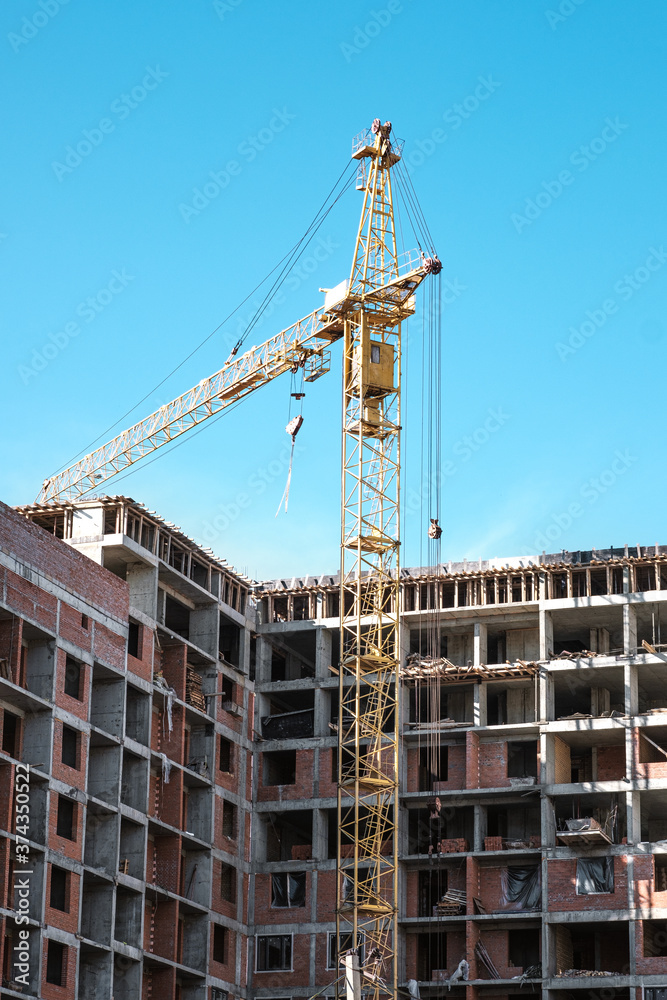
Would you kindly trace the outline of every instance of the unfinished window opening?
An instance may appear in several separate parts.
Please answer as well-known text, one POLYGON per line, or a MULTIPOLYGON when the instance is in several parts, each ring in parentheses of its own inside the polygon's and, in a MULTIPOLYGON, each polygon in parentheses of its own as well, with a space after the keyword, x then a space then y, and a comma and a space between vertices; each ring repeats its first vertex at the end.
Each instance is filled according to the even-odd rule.
POLYGON ((83 696, 81 691, 82 685, 82 665, 72 657, 66 656, 65 669, 64 693, 77 700, 81 701, 83 696))
POLYGON ((436 783, 448 781, 448 745, 434 746, 420 747, 419 791, 435 790, 436 783))
POLYGON ((74 769, 78 770, 80 766, 79 759, 79 734, 77 730, 63 724, 62 731, 62 738, 61 759, 63 764, 74 769))
POLYGON ((89 627, 89 619, 88 615, 82 613, 81 618, 81 626, 83 630, 88 631, 89 627))
POLYGON ((419 981, 431 982, 441 977, 435 974, 447 969, 447 934, 443 932, 435 932, 433 933, 421 933, 417 935, 417 977, 419 981))
POLYGON ((577 858, 576 869, 576 893, 580 895, 588 895, 614 892, 614 858, 607 856, 598 858, 577 858))
POLYGON ((437 608, 436 599, 435 583, 427 583, 419 585, 419 604, 420 610, 429 610, 437 608))
POLYGON ((537 779, 538 775, 537 762, 537 752, 538 746, 537 741, 530 741, 512 742, 508 743, 508 762, 507 773, 509 778, 524 779, 530 778, 537 779))
POLYGON ((222 830, 223 835, 231 839, 236 839, 237 835, 237 806, 227 800, 223 800, 223 807, 222 830))
POLYGON ((257 935, 257 948, 256 971, 266 971, 291 970, 292 958, 292 935, 257 935))
POLYGON ((190 611, 187 607, 167 594, 165 597, 165 619, 164 623, 167 629, 180 636, 187 639, 189 638, 190 611))
POLYGON ((503 604, 508 602, 508 580, 506 576, 497 577, 498 604, 503 604))
POLYGON ((578 571, 572 573, 572 597, 582 597, 587 596, 587 590, 586 571, 578 571))
POLYGON ((654 882, 655 890, 659 892, 667 891, 667 854, 654 854, 654 882))
POLYGON ((20 717, 4 709, 3 718, 2 747, 3 752, 14 758, 18 757, 20 726, 20 717))
POLYGON ((403 603, 403 610, 406 612, 410 612, 416 610, 416 587, 413 585, 409 585, 405 584, 402 589, 403 603))
POLYGON ((232 621, 221 614, 219 625, 219 651, 221 658, 234 667, 240 667, 240 627, 232 621))
POLYGON ((526 805, 519 802, 510 806, 497 806, 493 805, 487 807, 487 836, 485 842, 485 850, 501 850, 524 849, 534 847, 540 842, 540 812, 539 805, 526 805), (501 841, 500 846, 497 839, 501 841))
POLYGON ((64 945, 51 939, 48 940, 47 955, 46 982, 58 986, 65 986, 65 957, 66 949, 64 945))
POLYGON ((191 558, 190 575, 191 579, 200 586, 205 589, 208 589, 208 569, 204 564, 200 563, 193 558, 191 558))
POLYGON ((220 736, 219 763, 219 770, 224 773, 233 773, 233 743, 228 739, 223 736, 220 736))
POLYGON ((141 627, 139 623, 130 619, 129 623, 127 649, 128 655, 138 659, 141 659, 141 627))
POLYGON ((550 595, 551 599, 556 599, 565 598, 568 596, 567 589, 567 574, 563 572, 551 574, 551 591, 550 595))
POLYGON ((536 598, 533 593, 534 579, 533 574, 527 574, 525 577, 525 593, 526 601, 531 601, 536 598))
POLYGON ((271 682, 277 682, 287 680, 287 661, 285 656, 274 648, 273 647, 271 655, 271 682))
POLYGON ((49 899, 49 904, 51 908, 56 909, 62 912, 69 912, 69 890, 70 874, 67 870, 51 864, 50 892, 49 899))
POLYGON ((104 508, 104 534, 116 534, 118 530, 117 525, 117 518, 118 508, 104 508))
POLYGON ((493 579, 487 579, 484 584, 485 588, 486 600, 486 604, 495 604, 495 587, 493 579))
POLYGON ((635 590, 638 592, 644 592, 654 590, 656 585, 655 576, 655 571, 653 565, 648 566, 635 566, 635 590))
POLYGON ((487 638, 487 660, 488 664, 504 663, 506 658, 506 632, 489 632, 487 638))
POLYGON ((339 591, 335 591, 327 593, 326 598, 326 613, 329 618, 339 616, 340 598, 339 591))
POLYGON ((71 800, 59 794, 57 806, 57 815, 56 834, 64 839, 75 840, 75 803, 71 800))
POLYGON ((155 527, 149 522, 145 520, 142 520, 140 542, 141 546, 151 551, 154 551, 155 533, 155 527))
POLYGON ((437 868, 418 872, 418 915, 426 917, 438 916, 436 907, 448 889, 448 873, 446 869, 437 868))
POLYGON ((284 622, 288 620, 288 600, 287 596, 273 596, 273 622, 284 622))
POLYGON ((222 674, 220 675, 221 687, 220 692, 221 696, 221 700, 223 708, 227 706, 235 704, 234 693, 235 695, 235 686, 233 680, 226 675, 222 674))
POLYGON ((227 960, 227 928, 217 923, 213 927, 213 960, 224 965, 227 960))
POLYGON ((310 613, 310 599, 309 595, 295 595, 293 598, 293 620, 297 621, 308 620, 312 617, 310 613))
POLYGON ((511 599, 513 603, 520 603, 522 600, 522 581, 521 576, 511 576, 511 599))
POLYGON ((236 869, 232 866, 222 861, 221 866, 221 880, 220 884, 221 890, 221 896, 223 900, 235 904, 236 902, 236 869))
POLYGON ((306 885, 306 872, 296 872, 294 873, 276 873, 271 876, 272 895, 271 900, 271 906, 277 908, 298 908, 305 907, 306 885))
MULTIPOLYGON (((312 857, 312 827, 313 815, 311 811, 303 810, 288 810, 281 813, 265 814, 264 822, 266 834, 266 861, 272 862, 287 861, 302 861, 312 857)), ((334 848, 336 842, 334 830, 334 848)))
POLYGON ((591 595, 594 596, 602 596, 608 594, 607 577, 606 569, 591 569, 590 573, 591 595))
POLYGON ((570 779, 571 783, 589 782, 593 780, 593 773, 592 748, 590 747, 571 749, 570 756, 570 779))
POLYGON ((643 957, 667 957, 667 921, 659 920, 646 920, 642 922, 643 936, 643 957))
POLYGON ((296 750, 287 750, 263 753, 263 782, 265 786, 290 785, 295 784, 296 776, 296 750))
POLYGON ((459 581, 457 585, 458 599, 458 606, 463 607, 468 605, 468 583, 465 581, 459 581))
POLYGON ((539 928, 527 928, 519 930, 508 930, 508 952, 509 964, 515 968, 526 970, 540 964, 540 942, 541 934, 539 928))
POLYGON ((474 812, 472 807, 452 808, 440 810, 425 808, 408 810, 408 854, 452 853, 465 852, 473 839, 474 827, 474 812))

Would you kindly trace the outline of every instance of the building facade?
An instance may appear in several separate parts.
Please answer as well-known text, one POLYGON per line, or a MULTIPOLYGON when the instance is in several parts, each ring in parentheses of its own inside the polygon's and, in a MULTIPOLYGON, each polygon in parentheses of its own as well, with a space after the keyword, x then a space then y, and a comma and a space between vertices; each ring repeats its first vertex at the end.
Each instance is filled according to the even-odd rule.
MULTIPOLYGON (((3 996, 278 1000, 333 995, 338 974, 335 915, 337 842, 338 586, 333 576, 254 584, 129 498, 117 497, 66 505, 0 510, 0 658, 2 858, 3 996), (23 789, 20 762, 30 764, 28 836, 17 833, 23 789), (28 912, 17 889, 24 870, 31 870, 28 912), (17 982, 15 956, 28 955, 27 979, 17 982)), ((609 988, 618 1000, 635 1000, 667 985, 667 648, 660 641, 667 596, 667 547, 591 551, 404 571, 401 588, 402 648, 399 846, 400 981, 417 980, 421 996, 506 1000, 542 991, 553 1000, 609 988)))

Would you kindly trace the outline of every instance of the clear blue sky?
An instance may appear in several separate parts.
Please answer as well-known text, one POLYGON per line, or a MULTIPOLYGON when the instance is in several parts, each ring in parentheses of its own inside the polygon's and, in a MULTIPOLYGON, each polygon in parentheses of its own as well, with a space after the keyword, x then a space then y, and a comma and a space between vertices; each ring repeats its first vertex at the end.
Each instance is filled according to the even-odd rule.
MULTIPOLYGON (((1 236, 3 371, 0 498, 13 505, 33 500, 43 481, 152 390, 246 295, 298 239, 349 158, 351 137, 375 118, 391 118, 400 137, 451 288, 443 319, 444 380, 442 434, 444 559, 667 541, 661 498, 667 478, 661 397, 667 338, 667 241, 665 185, 667 6, 611 0, 339 0, 334 4, 248 0, 113 1, 4 0, 0 17, 3 142, 1 236), (231 159, 241 167, 197 216, 182 208, 231 159)), ((265 388, 194 439, 107 489, 135 497, 256 578, 336 571, 339 539, 340 345, 330 374, 308 389, 288 514, 274 517, 286 478, 288 379, 265 388), (249 499, 234 517, 239 494, 249 499)), ((352 189, 324 223, 318 267, 292 279, 283 299, 250 337, 256 344, 321 303, 319 290, 348 276, 360 202, 352 189)), ((223 365, 237 332, 237 317, 119 426, 132 423, 223 365)), ((421 415, 418 338, 410 338, 405 487, 418 492, 421 415)), ((416 503, 405 519, 403 563, 418 564, 426 512, 416 503)))

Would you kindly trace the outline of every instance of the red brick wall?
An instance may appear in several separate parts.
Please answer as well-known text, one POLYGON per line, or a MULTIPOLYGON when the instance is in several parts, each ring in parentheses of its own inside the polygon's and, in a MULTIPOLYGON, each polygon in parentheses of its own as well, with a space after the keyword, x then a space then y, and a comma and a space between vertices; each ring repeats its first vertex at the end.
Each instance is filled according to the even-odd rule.
POLYGON ((50 894, 52 864, 47 864, 47 881, 45 897, 45 925, 60 928, 71 933, 76 933, 78 929, 79 897, 80 887, 80 876, 71 871, 68 878, 69 884, 69 908, 67 913, 53 908, 49 905, 50 894))
POLYGON ((282 924, 303 922, 310 919, 310 902, 312 887, 312 881, 310 871, 306 875, 306 884, 305 907, 292 908, 286 907, 271 908, 271 874, 257 874, 255 880, 255 906, 259 921, 263 924, 282 924))
POLYGON ((76 971, 78 950, 71 947, 66 948, 63 963, 64 969, 63 986, 56 986, 46 982, 46 957, 48 945, 48 940, 45 935, 42 942, 44 958, 42 964, 42 983, 40 997, 44 1000, 68 1000, 75 995, 76 971))
POLYGON ((576 859, 552 860, 548 862, 548 911, 566 911, 609 910, 623 909, 627 907, 627 856, 615 856, 614 861, 614 892, 600 894, 580 895, 576 894, 576 859))
POLYGON ((149 681, 152 679, 154 650, 155 642, 153 630, 144 625, 140 625, 139 658, 127 654, 127 671, 149 681))
POLYGON ((507 774, 508 751, 506 742, 496 742, 492 743, 480 742, 479 747, 479 765, 480 787, 489 788, 496 788, 510 786, 510 781, 507 774))
POLYGON ((336 872, 331 870, 318 872, 317 922, 325 922, 335 920, 336 892, 336 872))
POLYGON ((88 653, 92 653, 92 623, 89 617, 87 629, 82 626, 82 613, 61 601, 60 605, 59 632, 60 637, 67 640, 88 653))
POLYGON ((93 624, 94 638, 94 654, 96 659, 120 670, 125 670, 126 662, 126 639, 97 621, 93 624))
POLYGON ((614 746, 598 747, 597 752, 597 780, 601 781, 612 780, 619 780, 625 777, 626 768, 625 759, 625 745, 614 746))
POLYGON ((60 583, 69 592, 89 601, 122 621, 127 618, 129 602, 127 585, 113 574, 99 566, 90 559, 28 520, 4 504, 0 503, 0 548, 4 549, 26 563, 39 568, 41 573, 60 583), (104 601, 97 600, 98 594, 104 594, 104 601))
POLYGON ((50 810, 47 836, 49 847, 69 858, 76 860, 82 860, 83 836, 83 805, 79 802, 75 802, 74 809, 74 816, 73 831, 76 839, 70 840, 56 835, 58 804, 58 795, 54 792, 50 792, 50 810))
POLYGON ((78 752, 78 759, 79 765, 78 769, 70 767, 62 762, 62 746, 63 722, 55 718, 54 723, 53 757, 52 764, 52 773, 53 777, 67 784, 71 787, 77 787, 84 792, 86 783, 86 762, 88 758, 88 745, 89 739, 87 735, 77 729, 79 747, 78 752))
POLYGON ((309 799, 313 797, 314 750, 306 749, 296 751, 295 784, 275 785, 264 785, 263 760, 259 758, 258 765, 260 769, 258 788, 258 801, 276 801, 309 799))
POLYGON ((478 788, 480 784, 479 749, 479 734, 470 730, 466 734, 466 788, 478 788))
MULTIPOLYGON (((293 971, 278 971, 254 972, 254 985, 259 989, 272 988, 281 989, 302 984, 309 981, 310 961, 310 934, 294 934, 292 942, 292 965, 293 971)), ((324 969, 326 965, 326 959, 317 968, 324 969)), ((322 935, 325 941, 326 949, 326 935, 322 935)))

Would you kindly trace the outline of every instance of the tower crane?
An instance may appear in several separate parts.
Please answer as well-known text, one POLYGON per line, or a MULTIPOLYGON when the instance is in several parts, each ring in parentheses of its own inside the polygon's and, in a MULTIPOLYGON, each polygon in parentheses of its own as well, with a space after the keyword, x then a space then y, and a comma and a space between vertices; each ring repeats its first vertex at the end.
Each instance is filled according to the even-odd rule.
POLYGON ((400 650, 399 621, 401 323, 415 312, 415 292, 426 276, 441 271, 439 258, 415 251, 398 256, 391 171, 401 158, 403 144, 393 136, 391 123, 377 120, 353 140, 352 156, 358 162, 363 201, 350 278, 326 293, 325 304, 238 359, 230 359, 221 370, 45 482, 36 502, 73 501, 166 443, 173 440, 285 372, 303 367, 305 380, 312 381, 330 370, 330 344, 343 339, 343 398, 341 512, 340 635, 338 746, 337 949, 355 956, 355 968, 361 963, 363 991, 367 997, 397 996, 397 971, 399 674, 400 650))

